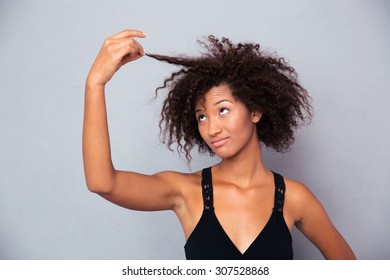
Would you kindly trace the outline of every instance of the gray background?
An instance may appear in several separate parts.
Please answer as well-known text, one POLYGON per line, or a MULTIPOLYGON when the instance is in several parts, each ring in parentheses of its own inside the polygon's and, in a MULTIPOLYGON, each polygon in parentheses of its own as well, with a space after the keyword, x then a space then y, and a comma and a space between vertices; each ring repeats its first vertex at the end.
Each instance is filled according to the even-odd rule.
MULTIPOLYGON (((324 205, 334 223, 361 259, 390 259, 390 188, 389 110, 390 42, 390 6, 388 1, 338 1, 230 1, 144 1, 43 1, 0 1, 0 259, 183 259, 185 240, 179 223, 172 212, 134 212, 116 206, 89 192, 84 183, 81 148, 84 84, 89 68, 105 38, 126 28, 139 28, 149 35, 142 42, 146 51, 164 54, 196 54, 199 49, 196 40, 210 34, 229 37, 234 41, 255 41, 287 58, 300 74, 300 79, 313 97, 315 117, 311 125, 300 130, 291 152, 282 154, 266 150, 265 159, 269 167, 308 185, 324 205)), ((121 69, 108 86, 108 105, 113 157, 116 168, 151 174, 166 169, 189 171, 186 162, 159 143, 158 118, 161 98, 154 100, 154 90, 174 68, 146 57, 121 69)), ((293 231, 296 259, 322 259, 321 254, 297 231, 293 231)), ((191 171, 216 163, 217 159, 195 155, 191 171)))

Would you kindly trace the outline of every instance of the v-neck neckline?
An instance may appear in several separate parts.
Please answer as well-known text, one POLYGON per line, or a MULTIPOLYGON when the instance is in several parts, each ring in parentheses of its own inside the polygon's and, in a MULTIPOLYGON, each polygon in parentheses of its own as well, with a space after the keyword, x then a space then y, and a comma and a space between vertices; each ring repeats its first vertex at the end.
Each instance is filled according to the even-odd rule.
POLYGON ((205 209, 205 211, 210 211, 211 210, 219 227, 228 241, 239 254, 239 255, 243 256, 247 253, 260 237, 269 224, 275 211, 276 207, 275 203, 276 203, 277 194, 276 175, 273 171, 271 171, 273 175, 274 189, 274 201, 273 208, 271 214, 266 223, 247 248, 242 252, 240 250, 233 241, 220 222, 215 212, 214 203, 214 189, 213 182, 212 169, 213 168, 209 167, 207 179, 208 179, 208 184, 209 184, 207 192, 210 196, 210 201, 208 202, 212 205, 209 205, 209 209, 205 209))
POLYGON ((240 250, 232 240, 225 230, 221 223, 220 222, 215 212, 214 208, 211 209, 207 211, 209 211, 211 210, 218 225, 218 226, 223 233, 226 238, 235 250, 238 253, 242 256, 246 256, 245 255, 254 245, 257 241, 259 239, 260 239, 263 234, 264 230, 267 228, 270 223, 275 210, 273 209, 271 214, 266 224, 265 225, 256 236, 247 248, 242 252, 240 250))

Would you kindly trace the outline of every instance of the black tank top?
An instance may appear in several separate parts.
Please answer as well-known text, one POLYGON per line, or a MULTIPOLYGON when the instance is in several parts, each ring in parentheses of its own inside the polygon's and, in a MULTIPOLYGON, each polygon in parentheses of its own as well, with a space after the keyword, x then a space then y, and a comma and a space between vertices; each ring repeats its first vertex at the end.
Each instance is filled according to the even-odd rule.
POLYGON ((213 189, 212 182, 211 167, 202 170, 202 193, 204 204, 204 209, 201 218, 185 244, 185 253, 188 260, 194 259, 203 260, 219 260, 230 259, 234 260, 257 259, 268 259, 272 260, 281 259, 293 259, 292 240, 291 235, 283 216, 283 210, 285 187, 284 181, 282 176, 273 172, 274 176, 275 188, 274 207, 271 216, 266 225, 246 251, 242 254, 230 239, 222 227, 217 218, 214 211, 213 200, 213 189))

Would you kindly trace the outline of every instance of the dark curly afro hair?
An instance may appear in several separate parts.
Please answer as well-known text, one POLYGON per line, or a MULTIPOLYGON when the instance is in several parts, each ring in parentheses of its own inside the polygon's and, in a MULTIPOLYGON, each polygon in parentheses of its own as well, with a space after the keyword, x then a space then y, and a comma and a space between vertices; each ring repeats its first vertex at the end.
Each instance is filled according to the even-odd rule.
POLYGON ((286 151, 294 141, 294 131, 299 125, 311 122, 311 100, 306 90, 299 84, 296 71, 283 58, 261 50, 260 45, 252 43, 244 43, 234 44, 227 38, 219 39, 211 35, 204 41, 197 41, 206 49, 199 57, 177 56, 169 56, 150 54, 146 55, 155 59, 182 67, 164 81, 163 85, 156 89, 156 94, 163 89, 169 89, 168 94, 163 103, 161 114, 160 128, 163 135, 163 142, 171 149, 172 144, 176 143, 179 152, 185 152, 187 160, 191 160, 190 153, 194 146, 198 146, 200 152, 208 152, 213 155, 212 151, 203 140, 198 130, 198 125, 195 115, 195 106, 212 87, 227 84, 230 88, 234 97, 245 104, 250 111, 258 111, 262 112, 262 118, 257 124, 257 132, 259 140, 267 147, 273 148, 277 151, 286 151))

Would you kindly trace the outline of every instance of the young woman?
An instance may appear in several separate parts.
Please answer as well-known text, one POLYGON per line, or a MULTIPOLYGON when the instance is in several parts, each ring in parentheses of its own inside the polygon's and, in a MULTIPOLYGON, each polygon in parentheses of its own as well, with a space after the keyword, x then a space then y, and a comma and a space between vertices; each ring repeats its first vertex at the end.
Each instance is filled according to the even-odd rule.
POLYGON ((145 55, 143 48, 135 39, 146 37, 140 30, 126 30, 107 38, 92 67, 86 81, 83 141, 83 154, 86 180, 89 190, 120 206, 136 210, 171 210, 175 212, 183 228, 186 239, 185 250, 187 259, 293 259, 291 232, 294 225, 318 248, 326 259, 355 259, 354 253, 333 225, 323 207, 305 185, 268 170, 262 160, 260 142, 279 151, 288 148, 294 139, 293 134, 296 127, 310 118, 310 99, 305 89, 299 85, 295 71, 281 58, 265 53, 255 44, 233 44, 226 38, 219 40, 211 35, 203 44, 208 52, 198 57, 172 57, 146 54, 153 58, 178 65, 183 67, 165 81, 163 88, 168 88, 169 92, 163 104, 161 127, 168 145, 177 144, 180 151, 184 151, 189 161, 191 148, 197 146, 199 151, 217 155, 221 160, 218 164, 198 172, 187 174, 171 171, 165 171, 152 175, 116 170, 111 159, 105 100, 105 86, 120 67, 145 55))

